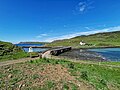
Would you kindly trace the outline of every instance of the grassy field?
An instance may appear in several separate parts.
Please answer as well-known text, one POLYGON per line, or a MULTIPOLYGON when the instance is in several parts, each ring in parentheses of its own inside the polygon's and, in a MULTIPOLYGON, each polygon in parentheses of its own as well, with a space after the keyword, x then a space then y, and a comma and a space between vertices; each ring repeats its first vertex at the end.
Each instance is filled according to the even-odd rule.
MULTIPOLYGON (((103 63, 103 65, 91 64, 75 62, 73 62, 65 60, 44 59, 39 59, 37 60, 31 61, 24 63, 17 64, 0 67, 0 89, 6 89, 10 90, 14 89, 15 90, 19 89, 24 90, 120 90, 120 67, 110 67, 106 66, 106 64, 109 65, 116 65, 116 63, 112 62, 108 63, 103 63)), ((118 65, 120 66, 120 62, 119 64, 117 62, 117 66, 118 65)))
POLYGON ((54 41, 51 43, 46 44, 46 46, 52 46, 50 47, 61 46, 71 46, 77 48, 91 48, 95 47, 93 48, 98 47, 113 47, 120 46, 120 31, 115 31, 117 32, 113 32, 101 33, 90 35, 84 36, 86 35, 82 36, 79 36, 69 39, 60 40, 54 41), (80 41, 83 41, 88 45, 82 46, 79 45, 80 41))
POLYGON ((16 46, 11 43, 5 42, 0 41, 0 61, 10 60, 15 59, 17 59, 22 58, 30 56, 22 50, 22 48, 16 46))

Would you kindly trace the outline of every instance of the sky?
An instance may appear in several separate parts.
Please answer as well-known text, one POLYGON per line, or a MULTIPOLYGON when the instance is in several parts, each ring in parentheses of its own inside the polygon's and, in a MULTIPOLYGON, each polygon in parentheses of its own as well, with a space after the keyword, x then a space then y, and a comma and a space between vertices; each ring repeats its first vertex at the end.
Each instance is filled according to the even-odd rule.
POLYGON ((14 43, 16 43, 24 41, 35 41, 46 42, 50 42, 54 40, 65 39, 71 38, 76 36, 93 34, 96 33, 103 32, 120 31, 120 0, 0 0, 0 40, 2 41, 6 41, 14 43))

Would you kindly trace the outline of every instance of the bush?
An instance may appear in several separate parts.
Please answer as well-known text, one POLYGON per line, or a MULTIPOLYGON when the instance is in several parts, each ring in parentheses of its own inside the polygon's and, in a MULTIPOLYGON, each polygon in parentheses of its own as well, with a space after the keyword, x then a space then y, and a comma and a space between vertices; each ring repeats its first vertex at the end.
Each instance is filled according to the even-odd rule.
POLYGON ((69 90, 69 88, 67 84, 64 84, 63 86, 63 90, 69 90))
POLYGON ((37 74, 35 74, 31 77, 34 79, 40 78, 39 77, 39 75, 37 74))
POLYGON ((102 85, 106 85, 106 81, 103 79, 101 79, 100 82, 102 85))
POLYGON ((81 74, 81 78, 85 80, 89 80, 88 79, 87 71, 82 71, 81 74))
POLYGON ((50 59, 44 58, 39 60, 41 60, 41 62, 46 63, 50 63, 50 59))
POLYGON ((54 87, 55 83, 51 81, 47 81, 46 84, 47 88, 50 89, 54 87))
POLYGON ((69 68, 74 69, 74 64, 73 63, 69 63, 68 66, 69 68))
POLYGON ((36 52, 31 52, 29 53, 31 58, 38 57, 40 55, 36 52))
POLYGON ((55 61, 55 64, 59 64, 59 61, 55 61))
POLYGON ((32 60, 30 60, 30 63, 34 63, 34 61, 32 60))

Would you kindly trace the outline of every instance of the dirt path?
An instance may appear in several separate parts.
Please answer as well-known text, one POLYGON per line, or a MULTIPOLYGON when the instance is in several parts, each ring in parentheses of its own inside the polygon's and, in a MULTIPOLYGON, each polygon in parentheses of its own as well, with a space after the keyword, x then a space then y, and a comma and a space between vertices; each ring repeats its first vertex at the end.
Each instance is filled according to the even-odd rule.
MULTIPOLYGON (((15 60, 11 60, 0 62, 0 67, 3 66, 13 64, 24 62, 28 61, 33 60, 39 59, 39 57, 35 58, 24 58, 15 60)), ((46 51, 43 55, 42 53, 42 58, 50 58, 50 51, 46 51)))
POLYGON ((13 64, 24 62, 31 60, 35 60, 39 58, 38 57, 36 58, 25 58, 14 60, 10 60, 2 62, 0 62, 0 67, 3 66, 13 64))

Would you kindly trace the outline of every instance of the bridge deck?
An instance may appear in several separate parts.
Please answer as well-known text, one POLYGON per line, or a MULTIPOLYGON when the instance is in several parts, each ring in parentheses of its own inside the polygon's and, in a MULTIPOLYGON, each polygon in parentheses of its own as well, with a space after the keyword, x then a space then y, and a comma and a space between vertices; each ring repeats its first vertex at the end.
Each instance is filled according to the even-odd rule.
POLYGON ((63 48, 59 48, 50 50, 50 54, 53 55, 58 55, 65 52, 69 51, 73 48, 71 47, 61 47, 63 48))
POLYGON ((60 47, 58 48, 59 47, 55 48, 53 50, 53 48, 42 53, 42 58, 49 58, 49 55, 53 55, 56 56, 60 54, 71 50, 73 48, 71 47, 60 47))

